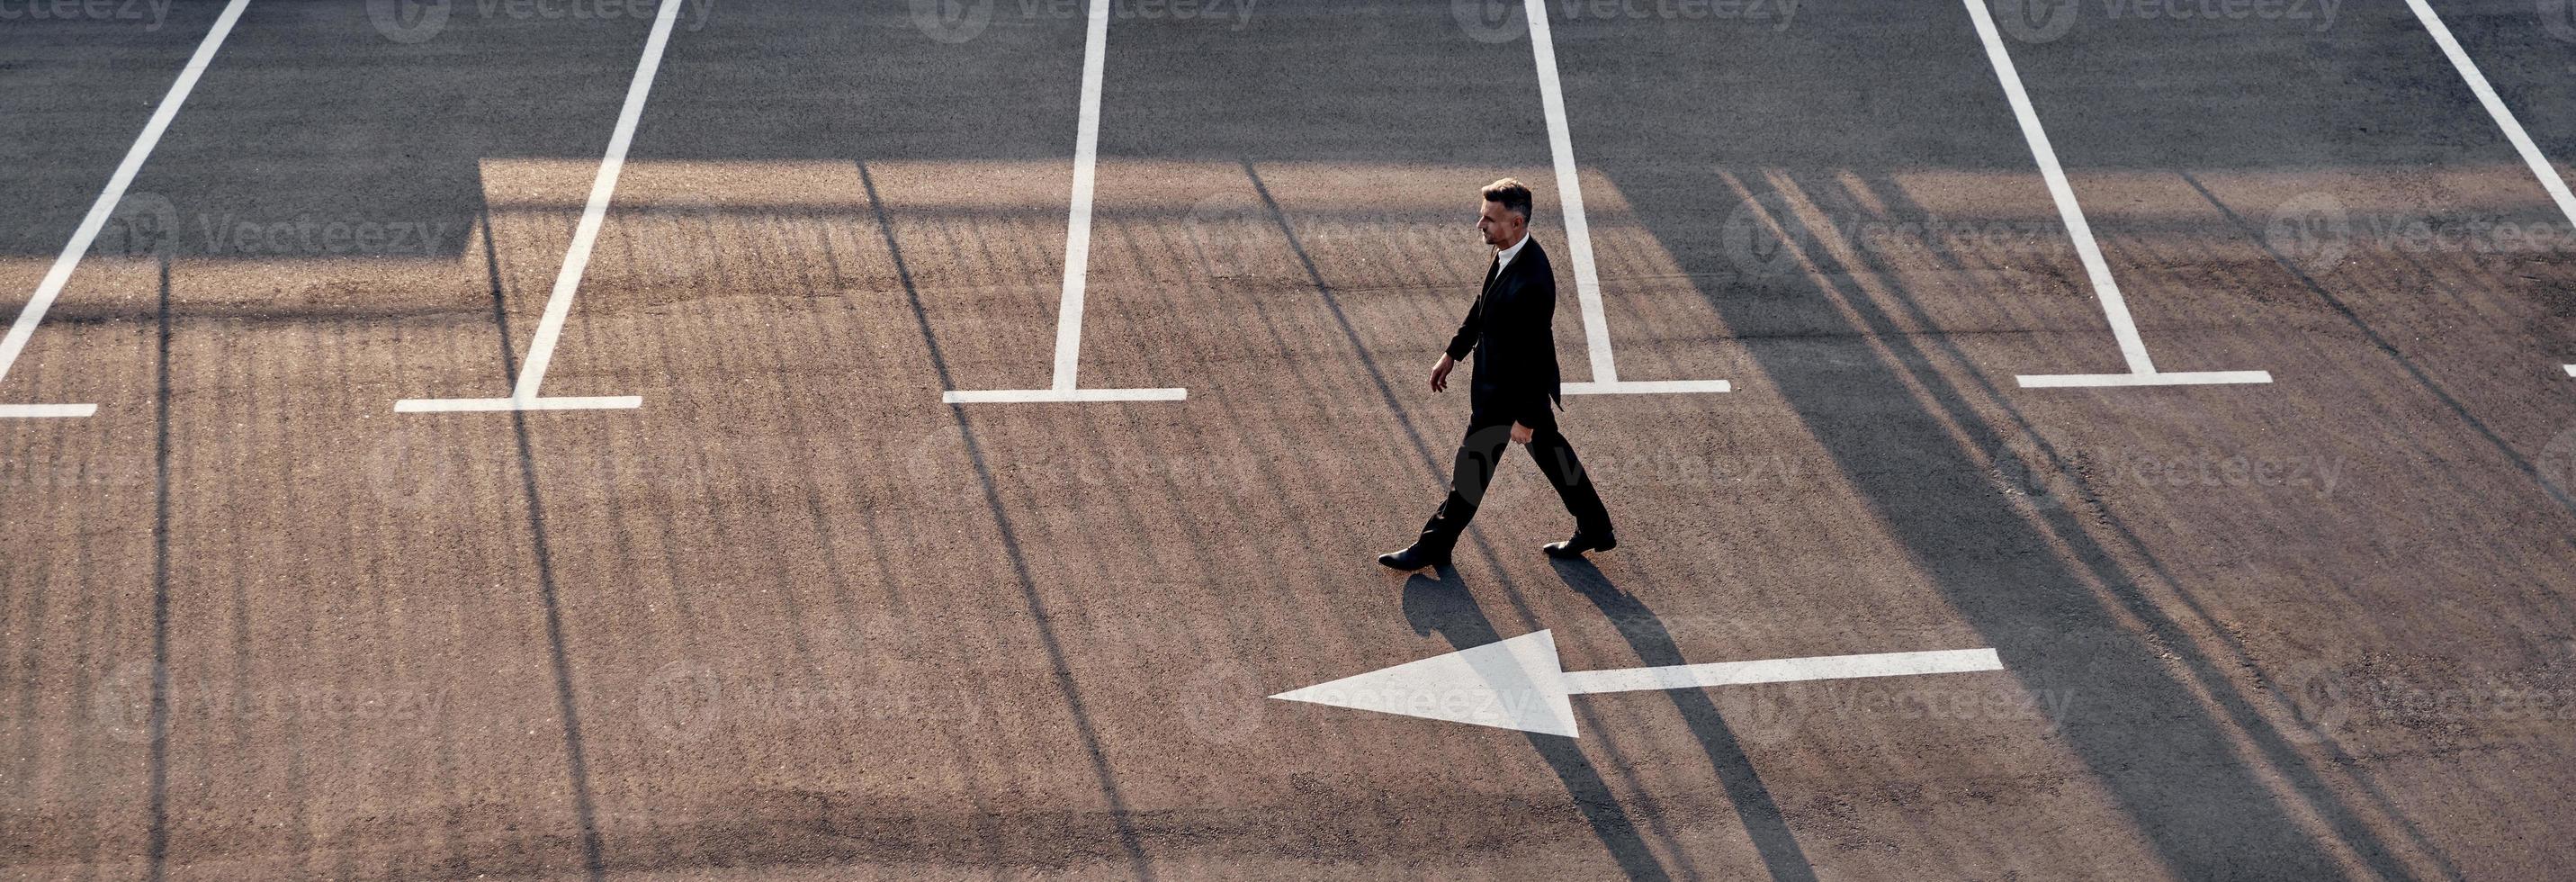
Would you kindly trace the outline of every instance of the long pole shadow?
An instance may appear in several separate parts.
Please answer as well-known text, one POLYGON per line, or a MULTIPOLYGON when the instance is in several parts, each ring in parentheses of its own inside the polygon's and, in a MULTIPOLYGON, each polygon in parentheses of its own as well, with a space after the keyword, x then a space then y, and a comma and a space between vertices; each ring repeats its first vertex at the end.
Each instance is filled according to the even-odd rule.
POLYGON ((172 388, 170 370, 173 330, 171 307, 171 255, 165 246, 158 255, 158 297, 156 314, 154 487, 155 507, 153 527, 151 681, 147 727, 148 823, 146 849, 146 879, 157 882, 164 878, 168 851, 168 735, 170 695, 169 660, 170 604, 170 477, 172 388))
POLYGON ((1267 216, 1281 234, 1322 303, 1331 315, 1345 342, 1350 346, 1377 392, 1380 400, 1394 416, 1418 454, 1435 475, 1442 473, 1435 449, 1398 398, 1391 382, 1349 317, 1334 289, 1328 282, 1253 162, 1247 159, 1239 161, 1267 216))
MULTIPOLYGON (((1702 747, 1772 879, 1814 882, 1816 875, 1785 818, 1724 717, 1705 689, 1664 689, 1702 747)), ((1618 587, 1592 563, 1582 560, 1552 560, 1557 576, 1607 616, 1641 661, 1652 667, 1690 665, 1661 619, 1639 599, 1618 587)))
MULTIPOLYGON (((603 838, 598 825, 571 662, 568 651, 544 508, 541 498, 531 437, 524 410, 510 412, 533 555, 558 709, 561 716, 570 785, 585 874, 590 880, 606 879, 603 838)), ((505 290, 498 267, 491 213, 487 205, 481 212, 488 284, 506 379, 518 374, 515 348, 508 321, 505 290)))
MULTIPOLYGON (((1102 789, 1120 846, 1136 879, 1153 879, 1154 873, 1133 820, 1054 625, 1053 614, 1039 592, 985 454, 961 405, 949 404, 947 414, 961 436, 986 503, 994 519, 1017 585, 1031 618, 1092 769, 1102 789)), ((957 388, 937 339, 931 328, 915 281, 866 162, 855 163, 875 221, 893 261, 912 314, 942 388, 957 388)))
MULTIPOLYGON (((1668 880, 1672 876, 1650 850, 1602 776, 1572 738, 1524 732, 1533 749, 1545 760, 1572 796, 1578 810, 1630 880, 1668 880)), ((1420 636, 1437 632, 1457 650, 1486 645, 1503 639, 1462 583, 1456 569, 1444 566, 1437 569, 1437 579, 1417 573, 1406 579, 1400 600, 1408 622, 1420 636)))

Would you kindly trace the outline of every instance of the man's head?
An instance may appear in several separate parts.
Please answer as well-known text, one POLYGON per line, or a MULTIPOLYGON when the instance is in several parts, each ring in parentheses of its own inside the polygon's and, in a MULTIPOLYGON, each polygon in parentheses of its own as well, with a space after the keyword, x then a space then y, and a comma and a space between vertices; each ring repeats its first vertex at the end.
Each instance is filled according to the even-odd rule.
POLYGON ((1510 247, 1520 241, 1525 234, 1531 214, 1532 192, 1527 186, 1511 178, 1504 178, 1487 185, 1482 190, 1483 203, 1477 227, 1488 245, 1498 249, 1510 247))

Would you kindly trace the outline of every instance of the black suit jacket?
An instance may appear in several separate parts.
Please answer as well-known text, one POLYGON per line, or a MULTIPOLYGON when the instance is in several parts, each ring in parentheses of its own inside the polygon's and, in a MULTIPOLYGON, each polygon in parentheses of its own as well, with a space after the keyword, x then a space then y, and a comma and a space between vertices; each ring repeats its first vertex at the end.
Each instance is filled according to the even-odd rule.
POLYGON ((1446 351, 1454 361, 1475 354, 1470 383, 1473 425, 1518 423, 1535 427, 1553 425, 1553 406, 1561 406, 1560 373, 1551 331, 1557 290, 1549 257, 1534 238, 1509 263, 1491 275, 1446 351))

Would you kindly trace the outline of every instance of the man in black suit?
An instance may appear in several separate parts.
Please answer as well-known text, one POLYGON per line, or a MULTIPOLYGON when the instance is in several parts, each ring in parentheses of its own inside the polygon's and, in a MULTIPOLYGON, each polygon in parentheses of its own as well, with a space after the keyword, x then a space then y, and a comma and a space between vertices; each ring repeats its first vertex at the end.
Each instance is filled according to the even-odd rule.
POLYGON ((1552 557, 1580 557, 1587 551, 1610 551, 1616 544, 1608 514, 1568 441, 1557 431, 1553 408, 1561 407, 1560 376, 1551 333, 1557 288, 1546 252, 1526 235, 1533 197, 1528 187, 1508 177, 1485 187, 1478 229, 1495 252, 1479 296, 1429 378, 1432 390, 1442 392, 1457 360, 1473 352, 1476 360, 1471 377, 1471 419, 1457 455, 1451 491, 1411 547, 1378 558, 1387 567, 1408 571, 1448 564, 1454 544, 1472 518, 1509 442, 1525 445, 1577 523, 1572 539, 1546 545, 1542 550, 1552 557))

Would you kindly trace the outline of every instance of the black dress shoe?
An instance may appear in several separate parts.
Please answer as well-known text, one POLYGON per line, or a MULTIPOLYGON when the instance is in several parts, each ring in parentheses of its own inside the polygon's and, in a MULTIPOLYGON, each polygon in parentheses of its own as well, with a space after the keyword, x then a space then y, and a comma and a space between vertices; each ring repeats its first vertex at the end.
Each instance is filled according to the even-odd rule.
POLYGON ((1450 565, 1450 554, 1445 550, 1431 550, 1418 543, 1399 551, 1385 554, 1378 557, 1378 562, 1389 568, 1407 572, 1450 565))
POLYGON ((1596 536, 1579 532, 1568 540, 1546 544, 1542 549, 1547 556, 1558 558, 1581 558, 1586 551, 1606 551, 1614 549, 1617 544, 1614 534, 1605 532, 1596 536))

